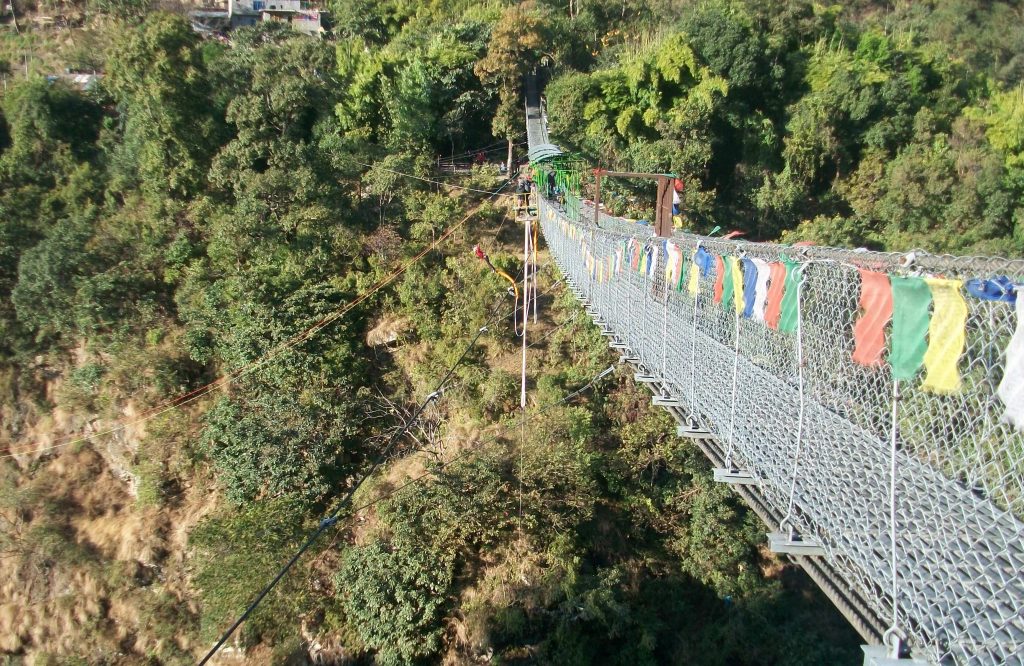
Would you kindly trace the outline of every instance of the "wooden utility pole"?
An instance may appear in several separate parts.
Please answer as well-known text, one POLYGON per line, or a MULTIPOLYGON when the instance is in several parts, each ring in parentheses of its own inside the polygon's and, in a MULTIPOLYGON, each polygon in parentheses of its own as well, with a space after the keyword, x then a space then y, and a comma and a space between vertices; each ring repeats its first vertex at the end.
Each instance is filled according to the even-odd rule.
POLYGON ((657 180, 655 236, 666 238, 671 236, 672 232, 673 180, 674 176, 667 174, 628 172, 614 172, 601 169, 594 169, 595 185, 594 214, 594 226, 599 226, 599 212, 601 201, 601 180, 604 176, 628 178, 645 178, 657 180))

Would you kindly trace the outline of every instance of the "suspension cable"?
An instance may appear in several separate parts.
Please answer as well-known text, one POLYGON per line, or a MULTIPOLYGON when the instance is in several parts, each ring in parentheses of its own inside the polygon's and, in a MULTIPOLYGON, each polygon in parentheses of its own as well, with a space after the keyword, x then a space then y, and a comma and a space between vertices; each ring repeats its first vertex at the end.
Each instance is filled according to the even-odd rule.
MULTIPOLYGON (((540 416, 554 408, 566 403, 587 390, 600 380, 614 371, 614 366, 610 366, 590 380, 585 385, 560 399, 549 403, 536 410, 533 415, 535 417, 540 416)), ((413 485, 433 475, 435 470, 431 470, 413 478, 405 483, 370 501, 351 510, 350 515, 363 511, 395 495, 406 488, 413 485)), ((509 425, 501 427, 498 432, 489 437, 478 442, 478 446, 485 446, 498 440, 501 436, 520 425, 522 419, 509 425)), ((454 456, 449 460, 438 464, 437 469, 443 469, 476 451, 468 448, 454 456)))
POLYGON ((804 276, 804 270, 809 264, 805 263, 795 267, 797 282, 796 313, 796 341, 797 363, 798 395, 799 400, 795 449, 791 475, 787 512, 785 516, 780 522, 780 531, 788 528, 789 538, 792 539, 795 528, 792 521, 795 502, 795 493, 797 482, 797 475, 799 468, 803 446, 805 423, 805 404, 806 400, 803 343, 803 320, 801 304, 803 288, 805 283, 804 276))
MULTIPOLYGON (((734 445, 736 403, 738 395, 738 383, 740 336, 740 312, 736 305, 731 306, 735 310, 734 347, 734 357, 730 407, 729 429, 727 449, 725 456, 725 468, 732 469, 732 456, 734 445)), ((742 290, 742 284, 735 284, 733 289, 742 290)), ((741 252, 740 258, 744 257, 746 252, 741 252)), ((733 270, 731 264, 726 270, 733 270)))
MULTIPOLYGON (((131 421, 125 421, 101 431, 81 436, 66 435, 58 438, 59 443, 39 448, 32 448, 0 454, 0 459, 51 451, 87 442, 119 432, 195 402, 216 389, 253 372, 284 352, 312 338, 329 325, 342 318, 360 304, 395 281, 412 266, 450 237, 480 210, 486 200, 477 206, 424 249, 394 271, 378 281, 339 309, 325 316, 310 326, 272 348, 261 356, 228 373, 196 389, 159 403, 131 421)), ((491 195, 488 200, 497 196, 512 180, 505 180, 491 195)))
POLYGON ((397 442, 419 418, 429 405, 441 396, 449 379, 463 362, 482 334, 487 331, 487 327, 480 327, 470 344, 466 346, 456 362, 450 367, 434 391, 423 401, 400 429, 394 433, 374 460, 370 467, 344 496, 330 515, 320 521, 318 527, 308 538, 293 556, 231 626, 227 629, 217 642, 199 663, 203 666, 218 651, 234 632, 248 617, 298 560, 324 532, 338 521, 341 509, 347 504, 366 480, 376 472, 397 442))
POLYGON ((899 436, 899 403, 901 399, 900 386, 900 381, 894 378, 892 396, 890 441, 889 518, 890 556, 892 572, 891 590, 892 600, 892 617, 891 624, 883 636, 883 643, 890 647, 889 658, 899 659, 903 640, 899 630, 899 602, 897 544, 897 513, 896 508, 897 476, 897 456, 899 436))
POLYGON ((481 193, 504 197, 515 197, 515 194, 495 194, 487 190, 456 185, 437 180, 403 172, 386 167, 378 165, 364 163, 356 160, 350 160, 346 158, 340 158, 366 168, 386 172, 403 177, 462 191, 481 193))

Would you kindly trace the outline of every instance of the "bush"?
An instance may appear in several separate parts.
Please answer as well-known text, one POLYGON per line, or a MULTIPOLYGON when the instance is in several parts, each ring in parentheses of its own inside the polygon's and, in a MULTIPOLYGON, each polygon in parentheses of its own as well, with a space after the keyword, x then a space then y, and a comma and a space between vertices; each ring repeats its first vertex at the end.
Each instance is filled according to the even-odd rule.
POLYGON ((442 619, 449 605, 454 573, 454 557, 408 542, 375 541, 367 545, 353 548, 346 552, 336 580, 346 613, 365 645, 376 652, 376 661, 383 665, 406 664, 418 659, 434 656, 441 650, 443 630, 442 619))
MULTIPOLYGON (((262 501, 237 510, 226 510, 201 522, 190 536, 190 545, 196 548, 193 580, 200 593, 202 605, 200 641, 214 641, 247 606, 295 552, 307 535, 301 504, 287 499, 262 501)), ((306 581, 305 564, 301 561, 280 583, 273 594, 268 595, 242 628, 242 642, 250 645, 261 640, 274 644, 298 633, 300 621, 310 602, 306 581)), ((307 563, 313 553, 307 553, 307 563)))

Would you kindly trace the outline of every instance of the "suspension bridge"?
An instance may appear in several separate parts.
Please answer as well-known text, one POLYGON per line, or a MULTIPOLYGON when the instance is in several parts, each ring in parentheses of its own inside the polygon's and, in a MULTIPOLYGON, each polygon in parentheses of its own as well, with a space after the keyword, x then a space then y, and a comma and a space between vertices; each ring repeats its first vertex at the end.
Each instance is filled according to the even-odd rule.
POLYGON ((608 214, 581 196, 581 164, 548 140, 546 114, 533 79, 527 82, 526 118, 530 160, 538 186, 537 211, 546 244, 571 287, 612 347, 678 423, 678 434, 693 440, 715 467, 715 480, 731 485, 764 522, 770 549, 802 567, 864 638, 865 664, 1024 664, 1024 294, 1024 260, 886 253, 742 242, 654 228, 608 214))

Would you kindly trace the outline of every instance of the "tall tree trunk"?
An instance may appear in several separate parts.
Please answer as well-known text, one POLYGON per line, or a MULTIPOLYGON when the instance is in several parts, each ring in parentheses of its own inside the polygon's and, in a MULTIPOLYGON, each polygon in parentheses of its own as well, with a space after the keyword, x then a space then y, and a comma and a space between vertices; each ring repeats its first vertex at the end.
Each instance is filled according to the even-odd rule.
POLYGON ((507 171, 506 175, 509 179, 513 177, 513 173, 512 169, 513 165, 513 142, 511 138, 508 138, 508 142, 507 167, 507 171))

